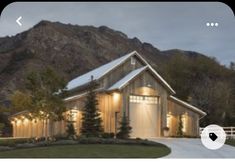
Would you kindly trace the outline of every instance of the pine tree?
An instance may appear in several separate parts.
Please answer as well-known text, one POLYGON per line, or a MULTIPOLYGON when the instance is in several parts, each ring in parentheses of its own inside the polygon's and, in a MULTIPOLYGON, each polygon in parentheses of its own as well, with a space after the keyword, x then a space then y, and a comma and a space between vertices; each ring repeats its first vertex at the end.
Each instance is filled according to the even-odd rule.
POLYGON ((183 126, 182 115, 179 115, 179 119, 178 123, 179 121, 177 132, 177 136, 183 136, 183 126))
POLYGON ((74 119, 74 114, 70 111, 67 116, 66 118, 67 126, 67 131, 66 129, 67 137, 70 138, 74 138, 76 135, 76 131, 74 125, 74 124, 76 121, 74 119))
POLYGON ((67 136, 68 138, 76 136, 76 132, 74 126, 74 124, 70 122, 68 122, 67 125, 67 131, 66 129, 67 136))
POLYGON ((98 107, 98 102, 95 90, 97 86, 97 84, 92 78, 90 84, 89 82, 89 87, 88 94, 85 101, 84 107, 82 113, 82 126, 80 130, 81 134, 87 137, 100 137, 103 132, 102 121, 98 107))
POLYGON ((122 120, 120 124, 119 132, 117 134, 117 138, 126 139, 128 139, 130 137, 131 129, 132 129, 129 125, 129 120, 126 116, 124 112, 124 116, 123 114, 122 120))

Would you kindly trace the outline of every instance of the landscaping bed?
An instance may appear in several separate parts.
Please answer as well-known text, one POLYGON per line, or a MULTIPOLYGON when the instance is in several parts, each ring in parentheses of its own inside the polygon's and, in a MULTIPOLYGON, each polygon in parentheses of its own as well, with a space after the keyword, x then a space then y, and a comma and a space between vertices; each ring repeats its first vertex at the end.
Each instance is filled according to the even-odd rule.
POLYGON ((42 147, 26 149, 19 149, 1 152, 0 153, 0 157, 3 158, 155 158, 162 157, 170 153, 170 149, 164 146, 163 147, 155 146, 134 145, 130 145, 104 144, 79 144, 75 145, 62 145, 58 146, 42 147))
MULTIPOLYGON (((17 143, 20 140, 14 140, 10 141, 10 143, 6 140, 7 145, 12 145, 10 146, 0 146, 0 157, 5 158, 16 158, 20 157, 25 158, 58 158, 56 157, 69 158, 147 158, 155 158, 164 156, 170 153, 170 149, 166 146, 162 144, 151 141, 139 139, 126 139, 100 138, 79 138, 75 140, 65 140, 49 141, 29 142, 33 139, 24 139, 25 142, 17 143)), ((3 145, 3 140, 1 140, 1 145, 3 145)))

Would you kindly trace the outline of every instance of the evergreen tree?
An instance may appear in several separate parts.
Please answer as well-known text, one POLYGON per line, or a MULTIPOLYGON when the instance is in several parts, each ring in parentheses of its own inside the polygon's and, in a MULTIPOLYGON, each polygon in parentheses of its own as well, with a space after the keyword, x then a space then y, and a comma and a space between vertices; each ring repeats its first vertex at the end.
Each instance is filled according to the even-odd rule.
POLYGON ((98 102, 95 90, 97 86, 97 84, 92 78, 91 81, 89 84, 88 90, 88 94, 85 101, 84 107, 82 113, 82 126, 80 130, 82 135, 86 136, 87 137, 100 137, 103 132, 102 121, 98 107, 98 102))
POLYGON ((179 122, 178 120, 179 124, 178 122, 177 136, 183 136, 183 126, 182 115, 179 115, 179 122))
POLYGON ((122 120, 120 124, 119 132, 117 134, 117 138, 126 139, 128 139, 130 137, 131 129, 132 129, 129 125, 129 120, 126 116, 124 112, 124 116, 123 114, 122 120))
POLYGON ((66 119, 67 123, 67 127, 66 134, 67 132, 67 137, 70 138, 72 137, 73 139, 76 135, 76 133, 74 125, 75 121, 74 120, 74 114, 70 111, 68 114, 66 119))
POLYGON ((70 122, 67 123, 67 128, 66 133, 67 131, 67 137, 70 138, 76 136, 76 132, 74 126, 74 124, 70 122))

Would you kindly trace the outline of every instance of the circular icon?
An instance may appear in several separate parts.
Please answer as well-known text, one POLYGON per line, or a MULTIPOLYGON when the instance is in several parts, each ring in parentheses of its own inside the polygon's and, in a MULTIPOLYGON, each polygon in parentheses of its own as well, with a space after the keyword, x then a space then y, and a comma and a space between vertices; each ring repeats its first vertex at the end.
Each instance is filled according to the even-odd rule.
POLYGON ((201 135, 201 141, 204 146, 209 149, 214 150, 221 148, 224 144, 226 139, 226 134, 222 127, 221 127, 217 125, 210 125, 206 127, 205 127, 202 132, 201 135))

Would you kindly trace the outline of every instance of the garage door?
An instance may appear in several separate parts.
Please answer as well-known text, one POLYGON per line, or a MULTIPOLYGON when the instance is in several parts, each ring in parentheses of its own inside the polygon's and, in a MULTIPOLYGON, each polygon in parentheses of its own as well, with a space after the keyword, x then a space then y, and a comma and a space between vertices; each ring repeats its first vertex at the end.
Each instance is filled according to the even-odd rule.
POLYGON ((130 125, 132 129, 131 137, 148 138, 155 137, 159 136, 159 132, 158 128, 159 128, 157 117, 159 116, 158 113, 157 109, 158 105, 158 97, 142 96, 135 96, 131 95, 130 98, 129 102, 130 110, 129 114, 130 116, 130 125))

